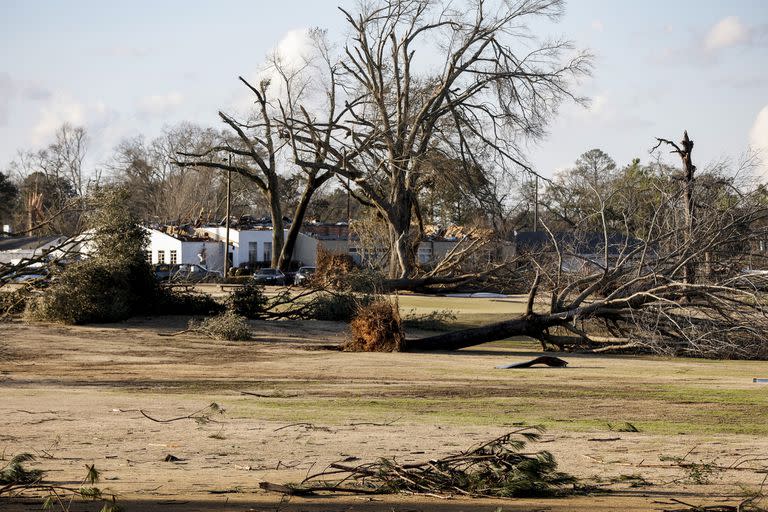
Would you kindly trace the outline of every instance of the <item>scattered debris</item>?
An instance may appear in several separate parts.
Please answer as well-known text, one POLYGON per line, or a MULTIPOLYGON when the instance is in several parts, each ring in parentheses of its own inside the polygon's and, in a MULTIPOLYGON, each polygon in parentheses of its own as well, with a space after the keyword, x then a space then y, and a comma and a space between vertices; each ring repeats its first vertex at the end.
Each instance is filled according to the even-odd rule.
POLYGON ((609 423, 608 426, 609 430, 616 432, 641 432, 634 424, 627 422, 615 425, 609 423))
POLYGON ((549 356, 541 356, 526 362, 515 363, 508 365, 497 366, 496 369, 512 369, 529 368, 535 365, 545 365, 550 367, 567 368, 568 362, 557 357, 549 356))
POLYGON ((683 505, 685 508, 664 508, 662 512, 765 512, 766 509, 756 504, 760 497, 753 497, 744 500, 735 505, 711 505, 707 506, 691 504, 675 498, 671 498, 669 502, 662 502, 658 501, 653 503, 669 505, 683 505))
POLYGON ((210 415, 214 413, 224 414, 225 410, 215 402, 213 402, 205 407, 188 415, 167 419, 159 419, 149 416, 145 411, 140 409, 139 411, 145 418, 158 423, 168 423, 187 419, 191 419, 195 421, 199 424, 205 424, 210 422, 215 423, 219 423, 211 418, 210 415))
POLYGON ((35 494, 44 493, 45 497, 42 506, 43 510, 58 510, 62 512, 70 512, 73 500, 77 498, 87 501, 102 501, 101 512, 117 512, 121 510, 114 494, 106 493, 99 488, 94 486, 100 479, 101 475, 94 465, 85 464, 86 474, 78 487, 72 487, 47 483, 43 481, 44 471, 37 469, 27 469, 24 464, 35 460, 34 456, 28 453, 24 453, 14 456, 4 467, 0 468, 0 497, 7 496, 17 497, 26 492, 35 494))
POLYGON ((376 462, 355 466, 333 463, 326 470, 308 477, 298 485, 284 485, 267 482, 259 483, 262 489, 289 495, 306 496, 321 492, 364 494, 410 493, 442 497, 457 495, 480 497, 522 497, 563 495, 572 492, 576 480, 568 474, 557 471, 557 464, 550 452, 523 453, 526 442, 538 440, 541 428, 525 427, 506 434, 483 444, 443 458, 420 463, 400 464, 394 459, 382 458, 376 462))

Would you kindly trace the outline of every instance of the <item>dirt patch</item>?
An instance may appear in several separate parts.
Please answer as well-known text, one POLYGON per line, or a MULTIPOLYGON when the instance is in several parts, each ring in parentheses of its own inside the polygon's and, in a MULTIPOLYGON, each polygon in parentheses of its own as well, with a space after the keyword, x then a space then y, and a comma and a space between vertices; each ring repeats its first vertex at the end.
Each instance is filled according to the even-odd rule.
MULTIPOLYGON (((110 326, 68 327, 14 323, 0 325, 0 337, 14 356, 3 361, 0 382, 0 450, 5 456, 24 451, 41 454, 35 466, 49 471, 49 478, 66 483, 83 477, 84 465, 93 463, 104 472, 103 485, 117 491, 128 510, 228 510, 275 510, 281 497, 257 490, 261 480, 283 483, 300 480, 309 472, 352 456, 361 461, 394 456, 403 463, 447 454, 501 434, 521 423, 542 423, 550 427, 543 439, 530 448, 551 450, 565 471, 615 491, 611 495, 548 500, 443 500, 415 497, 292 499, 279 510, 556 510, 649 510, 671 496, 697 503, 733 502, 763 477, 748 471, 716 471, 704 482, 695 482, 689 473, 664 458, 687 456, 687 460, 730 464, 742 457, 768 454, 766 388, 751 383, 751 375, 764 370, 764 363, 564 355, 571 365, 565 369, 495 370, 497 365, 531 358, 536 345, 521 343, 498 343, 456 353, 384 354, 309 351, 305 348, 341 343, 346 326, 330 322, 251 322, 257 340, 237 343, 213 341, 189 334, 170 338, 157 334, 183 329, 189 318, 143 318, 110 326), (188 415, 213 402, 223 406, 227 413, 204 425, 189 419, 163 424, 150 421, 139 410, 157 419, 188 415), (641 432, 614 432, 609 425, 632 422, 641 432), (636 486, 639 474, 649 485, 636 486), (169 453, 181 461, 164 462, 169 453)), ((5 511, 33 508, 27 501, 0 502, 5 511)))

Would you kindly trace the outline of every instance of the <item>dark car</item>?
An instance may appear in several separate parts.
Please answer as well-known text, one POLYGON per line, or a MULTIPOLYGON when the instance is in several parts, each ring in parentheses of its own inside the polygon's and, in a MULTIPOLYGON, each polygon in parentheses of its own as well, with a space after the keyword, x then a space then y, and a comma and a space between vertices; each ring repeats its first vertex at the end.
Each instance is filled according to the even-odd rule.
POLYGON ((267 285, 286 285, 286 277, 281 270, 270 268, 262 268, 253 275, 252 279, 257 283, 267 285))
POLYGON ((304 266, 299 268, 294 277, 294 285, 305 285, 309 282, 316 271, 316 267, 312 266, 304 266))
POLYGON ((155 278, 161 281, 186 282, 210 282, 222 277, 221 272, 212 271, 208 270, 201 266, 196 264, 160 264, 155 266, 155 278))

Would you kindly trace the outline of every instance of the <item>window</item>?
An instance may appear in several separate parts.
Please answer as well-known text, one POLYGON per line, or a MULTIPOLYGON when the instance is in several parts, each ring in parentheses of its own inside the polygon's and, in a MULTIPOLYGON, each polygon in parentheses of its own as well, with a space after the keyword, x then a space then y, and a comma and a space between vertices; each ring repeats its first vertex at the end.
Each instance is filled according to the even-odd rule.
POLYGON ((170 253, 170 259, 169 263, 172 264, 176 264, 177 262, 177 251, 175 250, 171 250, 170 253))
POLYGON ((432 247, 418 247, 418 259, 420 263, 425 263, 429 262, 432 258, 432 247))
POLYGON ((158 250, 157 253, 157 263, 160 264, 164 264, 165 262, 165 251, 163 250, 158 250))
POLYGON ((272 255, 272 242, 264 242, 263 259, 262 261, 271 261, 272 255))
POLYGON ((145 258, 147 262, 148 263, 152 263, 152 255, 151 251, 145 251, 145 258))
POLYGON ((257 242, 248 242, 248 262, 251 263, 256 263, 258 260, 258 255, 257 242))

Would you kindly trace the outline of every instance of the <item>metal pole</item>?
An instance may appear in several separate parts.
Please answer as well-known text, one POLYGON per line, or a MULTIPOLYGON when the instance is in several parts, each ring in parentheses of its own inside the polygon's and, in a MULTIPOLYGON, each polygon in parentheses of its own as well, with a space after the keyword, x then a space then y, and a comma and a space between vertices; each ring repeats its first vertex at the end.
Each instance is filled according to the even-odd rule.
POLYGON ((231 195, 231 177, 232 155, 228 154, 229 167, 227 170, 226 215, 225 223, 226 227, 224 262, 224 274, 225 280, 228 276, 229 270, 229 251, 230 229, 230 217, 231 195))

